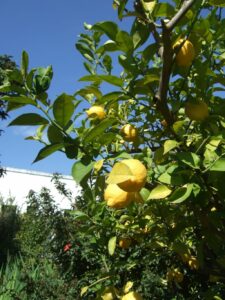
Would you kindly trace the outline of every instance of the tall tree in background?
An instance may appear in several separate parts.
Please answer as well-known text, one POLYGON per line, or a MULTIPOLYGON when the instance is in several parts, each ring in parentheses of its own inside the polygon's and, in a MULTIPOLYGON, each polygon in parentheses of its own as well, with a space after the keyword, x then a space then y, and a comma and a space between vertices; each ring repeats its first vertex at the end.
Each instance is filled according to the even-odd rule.
MULTIPOLYGON (((6 77, 7 71, 8 70, 12 70, 16 68, 16 63, 13 61, 11 56, 7 55, 0 55, 0 85, 2 85, 3 84, 6 77)), ((5 101, 1 100, 1 96, 6 94, 4 93, 0 93, 0 119, 3 120, 7 118, 6 105, 5 101)), ((4 171, 0 166, 0 177, 1 177, 4 171)), ((0 129, 0 136, 2 132, 2 129, 0 129)))

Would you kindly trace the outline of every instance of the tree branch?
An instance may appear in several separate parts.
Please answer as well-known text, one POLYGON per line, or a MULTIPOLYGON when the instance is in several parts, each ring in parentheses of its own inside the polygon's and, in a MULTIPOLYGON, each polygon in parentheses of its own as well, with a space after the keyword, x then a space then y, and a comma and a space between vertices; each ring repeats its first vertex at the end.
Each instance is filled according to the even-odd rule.
POLYGON ((169 108, 167 102, 167 95, 169 84, 170 77, 173 63, 173 59, 174 53, 172 46, 171 37, 171 32, 180 20, 197 0, 185 0, 179 10, 173 18, 168 22, 162 21, 162 44, 163 44, 160 55, 161 55, 163 61, 163 65, 160 79, 158 91, 155 97, 156 99, 156 104, 157 110, 161 112, 169 126, 173 124, 174 120, 172 113, 169 108))
POLYGON ((179 10, 172 19, 168 22, 167 22, 166 26, 169 31, 172 31, 173 29, 186 13, 196 1, 197 0, 185 0, 180 9, 179 10))
POLYGON ((170 34, 170 32, 165 25, 165 24, 162 20, 162 28, 163 28, 162 32, 163 52, 162 51, 163 66, 160 79, 158 92, 156 95, 156 104, 157 108, 162 114, 165 118, 166 121, 169 126, 173 123, 173 117, 171 112, 169 109, 167 102, 167 94, 170 76, 173 62, 173 51, 171 43, 170 34))

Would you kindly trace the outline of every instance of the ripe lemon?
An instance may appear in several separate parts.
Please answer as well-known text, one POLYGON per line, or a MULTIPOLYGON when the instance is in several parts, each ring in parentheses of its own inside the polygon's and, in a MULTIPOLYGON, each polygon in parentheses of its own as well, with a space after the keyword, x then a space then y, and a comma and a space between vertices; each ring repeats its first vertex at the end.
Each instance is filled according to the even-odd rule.
POLYGON ((190 101, 186 103, 185 108, 185 113, 189 118, 191 120, 199 121, 203 121, 204 119, 208 117, 209 113, 208 109, 208 105, 204 102, 202 101, 198 101, 194 102, 190 101))
POLYGON ((121 131, 121 135, 122 134, 125 141, 131 142, 135 141, 138 137, 138 131, 136 127, 130 124, 127 124, 123 126, 120 131, 121 131))
POLYGON ((166 276, 167 278, 167 280, 168 282, 175 281, 178 283, 181 283, 183 281, 184 275, 178 270, 180 269, 175 268, 177 269, 173 269, 168 271, 166 276))
POLYGON ((89 118, 95 118, 100 119, 100 120, 105 118, 106 114, 106 112, 105 112, 103 107, 101 106, 95 105, 97 106, 93 106, 87 110, 86 111, 87 114, 89 118))
POLYGON ((199 269, 199 263, 196 257, 192 256, 191 256, 188 261, 188 264, 191 269, 194 270, 194 269, 197 270, 199 269))
POLYGON ((126 159, 121 161, 121 163, 125 164, 129 168, 132 175, 129 179, 123 182, 117 184, 122 189, 127 192, 136 192, 140 190, 145 184, 147 176, 147 171, 144 165, 139 160, 135 159, 126 159))
POLYGON ((142 296, 138 293, 133 291, 131 292, 130 292, 127 294, 123 296, 121 300, 143 300, 142 296))
POLYGON ((128 249, 130 246, 132 242, 133 241, 129 238, 120 238, 119 241, 119 247, 124 249, 128 249))
POLYGON ((125 191, 118 187, 118 185, 114 184, 109 184, 105 190, 104 194, 104 198, 108 206, 114 208, 124 208, 128 206, 133 200, 134 202, 136 198, 135 193, 129 193, 125 191))
POLYGON ((112 286, 111 287, 107 287, 104 291, 102 296, 101 294, 101 299, 104 300, 114 300, 115 298, 115 293, 119 292, 117 290, 117 289, 112 286))
POLYGON ((193 44, 188 40, 179 39, 174 45, 173 47, 176 51, 176 48, 179 48, 178 52, 176 55, 176 62, 178 66, 185 67, 189 67, 194 59, 195 55, 195 50, 193 44), (182 42, 184 44, 181 46, 182 42))

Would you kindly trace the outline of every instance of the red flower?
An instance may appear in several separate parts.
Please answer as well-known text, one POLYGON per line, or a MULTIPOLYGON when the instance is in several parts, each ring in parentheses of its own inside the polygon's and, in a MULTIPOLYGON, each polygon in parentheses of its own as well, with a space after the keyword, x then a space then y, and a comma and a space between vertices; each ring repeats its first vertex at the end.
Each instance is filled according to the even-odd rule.
POLYGON ((69 243, 65 245, 63 249, 65 253, 66 252, 70 250, 72 246, 71 243, 69 243))

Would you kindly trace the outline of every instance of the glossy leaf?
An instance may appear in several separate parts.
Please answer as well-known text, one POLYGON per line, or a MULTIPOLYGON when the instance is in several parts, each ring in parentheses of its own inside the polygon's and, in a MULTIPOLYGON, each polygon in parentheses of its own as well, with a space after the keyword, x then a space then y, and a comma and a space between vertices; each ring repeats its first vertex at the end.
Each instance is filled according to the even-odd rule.
POLYGON ((33 162, 34 163, 43 159, 49 156, 55 152, 63 148, 64 145, 60 143, 56 143, 58 144, 53 144, 45 146, 45 147, 40 150, 37 156, 33 162))
POLYGON ((113 118, 108 118, 110 119, 105 119, 99 123, 99 124, 94 127, 89 131, 88 131, 84 137, 83 142, 86 143, 92 142, 92 141, 98 137, 100 137, 103 132, 108 128, 109 128, 114 124, 118 121, 117 120, 113 118))
POLYGON ((166 140, 163 147, 164 147, 164 151, 163 153, 164 155, 175 148, 179 146, 179 143, 177 141, 173 140, 166 140))
POLYGON ((197 154, 190 152, 180 152, 182 153, 178 153, 177 152, 176 157, 185 164, 190 166, 191 167, 195 169, 198 169, 200 165, 200 158, 197 154))
POLYGON ((188 199, 190 196, 193 190, 193 184, 188 184, 184 186, 180 188, 179 188, 173 193, 169 199, 172 203, 177 203, 175 204, 181 203, 188 199))
POLYGON ((52 144, 55 143, 59 143, 63 141, 63 135, 62 133, 56 126, 50 125, 48 129, 47 134, 48 139, 52 144))
POLYGON ((116 244, 117 238, 116 236, 112 237, 111 237, 108 242, 108 250, 110 256, 111 254, 111 257, 114 253, 116 248, 116 244))
POLYGON ((55 119, 58 124, 64 128, 68 123, 74 112, 74 107, 73 100, 74 102, 74 97, 70 95, 68 95, 64 93, 65 94, 60 95, 55 101, 53 105, 53 114, 55 119))
POLYGON ((72 168, 72 175, 74 179, 77 183, 81 183, 82 180, 91 172, 93 168, 95 163, 94 161, 90 162, 87 162, 85 165, 83 161, 79 161, 75 162, 72 168))
POLYGON ((168 197, 171 193, 172 192, 167 186, 163 185, 159 185, 157 186, 151 191, 149 196, 148 199, 148 200, 153 199, 162 199, 168 197))
POLYGON ((10 126, 17 125, 22 126, 26 125, 30 126, 43 125, 47 124, 50 122, 48 120, 44 118, 40 115, 33 113, 29 113, 21 115, 12 121, 9 125, 10 126))
POLYGON ((107 82, 113 85, 121 87, 123 84, 123 80, 121 78, 111 75, 87 75, 89 76, 85 76, 79 79, 79 81, 92 81, 97 83, 101 83, 99 82, 103 81, 107 82))
POLYGON ((214 171, 225 172, 225 158, 222 158, 218 159, 215 163, 214 162, 210 168, 210 171, 214 171))
POLYGON ((96 24, 92 26, 92 30, 96 30, 101 32, 107 35, 110 39, 115 40, 118 31, 118 27, 116 23, 109 21, 104 21, 106 22, 102 22, 96 23, 96 24))
POLYGON ((4 96, 0 98, 8 102, 11 102, 25 104, 29 104, 37 106, 36 105, 35 99, 34 101, 32 98, 31 98, 24 96, 4 96))

